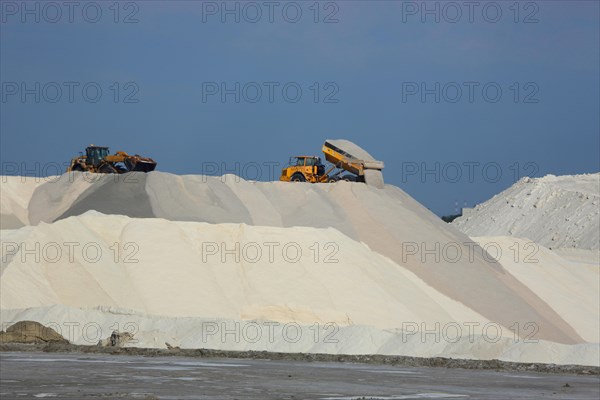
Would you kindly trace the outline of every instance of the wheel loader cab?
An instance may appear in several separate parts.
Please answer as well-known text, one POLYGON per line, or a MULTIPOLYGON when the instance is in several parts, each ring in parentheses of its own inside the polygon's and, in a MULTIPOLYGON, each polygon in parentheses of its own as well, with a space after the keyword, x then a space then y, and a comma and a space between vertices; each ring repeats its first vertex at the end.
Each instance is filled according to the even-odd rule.
POLYGON ((86 148, 86 164, 91 165, 98 167, 102 160, 104 160, 109 154, 109 147, 90 146, 86 148))

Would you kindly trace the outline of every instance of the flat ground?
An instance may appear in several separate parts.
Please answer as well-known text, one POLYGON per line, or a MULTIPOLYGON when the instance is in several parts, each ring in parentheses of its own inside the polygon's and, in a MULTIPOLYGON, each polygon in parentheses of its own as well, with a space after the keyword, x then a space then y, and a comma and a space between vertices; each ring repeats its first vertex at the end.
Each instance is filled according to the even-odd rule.
POLYGON ((586 376, 581 375, 454 369, 435 367, 400 367, 383 365, 250 359, 198 359, 183 357, 155 357, 95 354, 22 352, 1 352, 0 357, 0 395, 1 399, 20 398, 99 398, 180 399, 350 399, 358 398, 375 399, 471 398, 476 399, 598 399, 600 392, 600 377, 596 375, 586 376))

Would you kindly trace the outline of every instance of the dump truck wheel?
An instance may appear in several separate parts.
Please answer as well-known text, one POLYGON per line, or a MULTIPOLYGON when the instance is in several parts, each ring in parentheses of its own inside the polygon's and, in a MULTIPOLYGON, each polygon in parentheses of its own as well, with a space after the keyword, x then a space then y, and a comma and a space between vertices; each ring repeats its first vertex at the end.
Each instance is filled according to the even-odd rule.
POLYGON ((303 174, 297 173, 291 177, 291 181, 294 182, 306 182, 306 179, 303 174))

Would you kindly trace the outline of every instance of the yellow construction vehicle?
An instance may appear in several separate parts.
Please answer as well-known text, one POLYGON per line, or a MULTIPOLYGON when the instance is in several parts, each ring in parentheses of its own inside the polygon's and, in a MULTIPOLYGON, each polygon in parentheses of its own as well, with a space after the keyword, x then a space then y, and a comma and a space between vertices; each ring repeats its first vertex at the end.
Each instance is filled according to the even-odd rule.
POLYGON ((130 155, 120 150, 113 155, 109 154, 109 147, 96 146, 92 144, 86 148, 86 154, 80 153, 80 155, 72 159, 70 165, 66 172, 77 171, 83 171, 97 173, 116 173, 118 174, 135 171, 144 172, 149 172, 154 170, 157 164, 153 159, 139 156, 140 155, 130 155))
POLYGON ((325 158, 331 165, 327 171, 319 156, 297 156, 290 159, 289 166, 283 169, 279 181, 294 182, 308 182, 312 183, 333 182, 341 180, 356 182, 363 182, 378 188, 384 188, 383 176, 381 171, 384 167, 384 163, 375 159, 363 149, 351 142, 341 139, 335 140, 327 139, 322 148, 325 158))
POLYGON ((328 176, 325 171, 325 167, 321 162, 320 157, 310 156, 297 156, 290 158, 289 167, 283 169, 280 179, 281 181, 302 182, 309 182, 314 183, 327 181, 328 176))

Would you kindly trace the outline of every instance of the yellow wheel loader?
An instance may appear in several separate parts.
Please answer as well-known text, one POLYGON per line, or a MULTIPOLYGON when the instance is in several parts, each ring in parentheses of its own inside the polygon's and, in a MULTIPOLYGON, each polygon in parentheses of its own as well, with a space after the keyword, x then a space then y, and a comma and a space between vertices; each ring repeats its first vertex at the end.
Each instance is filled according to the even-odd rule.
POLYGON ((339 139, 337 140, 327 139, 322 148, 325 158, 331 165, 327 171, 319 156, 297 156, 290 159, 289 166, 283 169, 279 181, 294 182, 308 182, 312 183, 335 182, 341 180, 356 182, 364 182, 369 185, 379 188, 384 188, 383 176, 381 171, 384 167, 384 163, 375 159, 363 149, 351 142, 339 139))
POLYGON ((135 171, 144 172, 149 172, 154 170, 157 164, 153 159, 139 156, 140 155, 130 155, 120 150, 113 155, 109 154, 109 147, 96 146, 92 144, 86 148, 86 153, 84 156, 81 152, 79 156, 73 158, 66 172, 77 171, 83 171, 97 173, 114 173, 118 174, 135 171))

